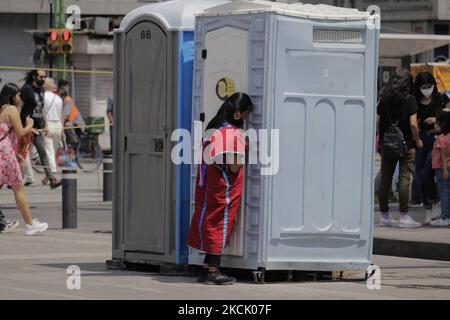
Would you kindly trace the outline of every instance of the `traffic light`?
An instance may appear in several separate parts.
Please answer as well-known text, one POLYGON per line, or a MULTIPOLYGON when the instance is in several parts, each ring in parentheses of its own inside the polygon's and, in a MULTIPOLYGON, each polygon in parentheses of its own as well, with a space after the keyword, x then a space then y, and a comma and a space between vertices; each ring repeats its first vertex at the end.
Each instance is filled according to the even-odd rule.
POLYGON ((64 54, 71 54, 73 50, 73 36, 71 31, 67 29, 61 29, 61 53, 64 54))
POLYGON ((47 48, 47 53, 50 54, 61 54, 61 42, 60 33, 59 29, 48 29, 47 48))
POLYGON ((71 54, 73 50, 73 36, 72 32, 68 29, 60 29, 53 28, 49 29, 48 28, 47 49, 48 54, 58 55, 63 54, 71 54))

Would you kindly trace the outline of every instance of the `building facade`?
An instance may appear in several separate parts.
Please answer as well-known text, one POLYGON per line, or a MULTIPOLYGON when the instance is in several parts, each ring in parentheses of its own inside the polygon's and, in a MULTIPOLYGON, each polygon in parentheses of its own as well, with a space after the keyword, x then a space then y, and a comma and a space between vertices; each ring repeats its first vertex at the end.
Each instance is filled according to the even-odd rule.
MULTIPOLYGON (((77 105, 84 116, 104 116, 106 112, 106 103, 108 96, 112 96, 113 85, 112 74, 96 73, 96 71, 112 71, 112 57, 113 51, 112 30, 119 25, 123 17, 133 9, 158 0, 64 0, 63 11, 73 4, 80 8, 81 18, 80 30, 74 32, 74 51, 68 58, 68 67, 77 70, 92 70, 92 74, 80 73, 66 73, 66 79, 72 82, 72 93, 77 105)), ((58 0, 0 0, 0 42, 2 46, 0 53, 0 76, 2 83, 11 82, 19 83, 24 78, 25 68, 39 66, 49 66, 49 57, 42 48, 42 33, 50 27, 50 3, 58 0)), ((397 33, 450 34, 450 0, 302 0, 303 3, 319 4, 320 3, 344 7, 349 7, 365 10, 374 4, 380 8, 382 22, 382 32, 397 33)), ((380 59, 380 85, 390 77, 386 75, 401 67, 408 67, 411 62, 427 62, 449 58, 449 45, 415 56, 399 58, 380 59)), ((101 139, 102 145, 109 144, 107 133, 101 139)), ((293 0, 279 0, 279 2, 297 2, 293 0)))
MULTIPOLYGON (((84 70, 89 70, 93 73, 66 73, 64 77, 72 83, 71 94, 83 116, 106 116, 106 99, 113 94, 113 81, 112 74, 96 73, 96 71, 103 71, 112 72, 113 39, 112 30, 120 25, 122 18, 129 12, 137 7, 153 2, 140 0, 63 0, 63 13, 71 5, 76 4, 80 9, 81 17, 79 30, 73 32, 73 53, 67 56, 67 69, 84 70)), ((37 1, 33 0, 1 0, 0 5, 0 42, 2 46, 0 53, 0 75, 1 83, 13 82, 20 85, 25 75, 26 70, 35 67, 50 67, 50 57, 45 51, 46 32, 50 25, 50 0, 37 1)), ((106 149, 110 148, 109 135, 106 133, 100 137, 100 144, 106 149)), ((62 75, 53 73, 53 77, 57 80, 62 75)), ((52 0, 54 5, 57 0, 52 0)), ((55 67, 54 59, 52 66, 55 67)))

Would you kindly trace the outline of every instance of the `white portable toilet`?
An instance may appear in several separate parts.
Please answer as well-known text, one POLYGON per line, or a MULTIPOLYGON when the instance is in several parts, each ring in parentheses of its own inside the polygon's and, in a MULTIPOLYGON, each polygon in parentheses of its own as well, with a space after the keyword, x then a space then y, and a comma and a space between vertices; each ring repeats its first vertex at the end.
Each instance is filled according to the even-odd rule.
MULTIPOLYGON (((323 5, 283 4, 264 1, 235 1, 211 8, 196 16, 193 106, 193 121, 204 120, 203 127, 213 117, 225 98, 237 90, 250 94, 255 107, 249 118, 248 129, 279 129, 279 170, 272 175, 263 172, 264 164, 246 165, 245 189, 240 215, 229 245, 222 259, 222 267, 262 270, 297 270, 320 271, 365 270, 372 261, 373 221, 373 195, 372 170, 374 157, 377 69, 379 30, 376 23, 380 17, 356 10, 323 5)), ((189 264, 198 265, 203 264, 203 253, 190 249, 189 264)), ((269 155, 273 157, 270 164, 276 169, 274 153, 277 148, 271 143, 269 155)), ((191 205, 193 209, 195 183, 191 181, 191 205)), ((196 178, 197 166, 192 166, 192 179, 196 178)))
POLYGON ((171 160, 171 133, 176 129, 191 129, 192 80, 194 47, 194 29, 195 13, 216 5, 226 3, 228 0, 174 0, 145 5, 134 10, 125 16, 119 29, 114 31, 114 112, 115 118, 114 137, 114 181, 113 218, 113 261, 147 264, 186 264, 188 260, 187 236, 190 214, 190 183, 191 169, 189 164, 174 164, 171 160))

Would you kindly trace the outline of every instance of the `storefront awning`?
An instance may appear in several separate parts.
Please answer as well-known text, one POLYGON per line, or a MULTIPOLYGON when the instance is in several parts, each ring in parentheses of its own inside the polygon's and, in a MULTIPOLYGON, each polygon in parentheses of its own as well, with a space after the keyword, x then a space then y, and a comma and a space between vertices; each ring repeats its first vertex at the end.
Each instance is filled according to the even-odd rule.
POLYGON ((398 58, 411 55, 415 55, 432 50, 436 48, 450 44, 450 35, 415 34, 402 34, 380 33, 380 49, 379 56, 382 58, 398 58))

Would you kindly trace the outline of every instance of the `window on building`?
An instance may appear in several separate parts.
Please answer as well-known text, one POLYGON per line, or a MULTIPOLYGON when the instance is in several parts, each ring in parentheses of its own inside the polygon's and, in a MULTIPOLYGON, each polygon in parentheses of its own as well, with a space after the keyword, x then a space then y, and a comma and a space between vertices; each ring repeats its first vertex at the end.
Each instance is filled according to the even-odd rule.
MULTIPOLYGON (((448 45, 438 48, 435 49, 434 52, 435 59, 438 58, 445 57, 447 60, 449 57, 449 45, 448 45)), ((434 28, 435 34, 440 35, 449 35, 449 25, 447 24, 435 24, 434 28)))

